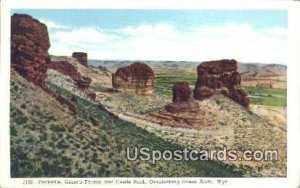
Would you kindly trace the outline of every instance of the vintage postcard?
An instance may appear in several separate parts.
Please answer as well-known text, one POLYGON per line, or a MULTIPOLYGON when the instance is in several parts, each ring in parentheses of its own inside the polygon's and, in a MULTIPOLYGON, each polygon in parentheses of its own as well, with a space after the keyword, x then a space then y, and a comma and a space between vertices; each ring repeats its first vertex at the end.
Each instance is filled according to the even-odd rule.
POLYGON ((100 1, 69 6, 63 3, 39 4, 21 5, 7 2, 2 5, 1 25, 1 78, 6 90, 4 120, 1 135, 3 162, 1 187, 86 186, 171 186, 239 186, 244 182, 252 182, 255 187, 272 185, 297 187, 299 179, 299 167, 294 159, 296 155, 297 140, 291 140, 299 135, 299 111, 293 111, 300 106, 298 81, 300 71, 294 43, 290 41, 296 38, 292 31, 298 27, 295 21, 298 3, 278 2, 271 6, 257 4, 238 7, 234 5, 215 8, 202 6, 194 2, 187 7, 159 5, 134 6, 130 2, 125 6, 112 6, 100 1))

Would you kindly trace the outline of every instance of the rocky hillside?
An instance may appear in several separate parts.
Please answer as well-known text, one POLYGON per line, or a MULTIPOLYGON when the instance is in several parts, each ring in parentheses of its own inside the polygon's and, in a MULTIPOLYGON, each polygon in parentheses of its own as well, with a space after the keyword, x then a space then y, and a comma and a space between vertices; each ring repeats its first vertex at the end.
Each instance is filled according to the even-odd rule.
POLYGON ((166 150, 183 149, 180 145, 173 144, 141 128, 137 127, 134 123, 121 120, 97 102, 97 98, 90 87, 94 84, 102 84, 102 93, 111 93, 105 90, 108 85, 105 81, 110 72, 100 67, 88 68, 79 57, 53 57, 49 58, 47 50, 49 46, 46 26, 29 16, 14 14, 12 18, 12 55, 11 92, 10 130, 11 134, 11 177, 174 177, 189 176, 193 177, 216 176, 239 176, 243 175, 234 166, 213 161, 160 161, 153 165, 146 161, 129 161, 126 157, 126 148, 131 146, 146 147, 150 149, 166 150), (46 41, 47 47, 39 46, 36 40, 46 41), (32 45, 38 47, 32 49, 41 52, 40 56, 31 51, 32 45), (100 80, 99 75, 105 75, 100 80))
POLYGON ((260 117, 260 116, 246 109, 222 95, 218 94, 199 102, 198 103, 200 110, 192 113, 181 113, 175 114, 163 110, 158 113, 150 113, 145 119, 159 126, 151 126, 146 129, 160 136, 173 143, 181 144, 186 147, 197 148, 203 147, 206 148, 234 148, 240 151, 260 149, 261 150, 275 148, 280 152, 280 160, 275 162, 233 162, 236 164, 242 164, 250 166, 253 168, 252 174, 256 173, 265 176, 284 176, 286 173, 285 158, 286 160, 286 122, 278 122, 274 123, 275 119, 280 116, 274 114, 273 119, 266 120, 264 116, 260 117), (174 131, 164 127, 171 127, 175 128, 174 131), (273 124, 270 123, 272 120, 273 124), (186 130, 187 134, 184 133, 186 130))
POLYGON ((187 66, 187 77, 182 77, 185 67, 178 68, 175 64, 166 69, 162 66, 149 66, 143 63, 134 63, 130 65, 120 61, 121 68, 88 65, 88 54, 81 52, 75 52, 70 56, 48 56, 48 49, 50 45, 46 26, 28 15, 14 14, 12 18, 12 39, 11 106, 11 177, 174 177, 186 176, 190 177, 251 176, 286 176, 286 125, 284 120, 278 124, 274 118, 253 113, 266 111, 268 108, 249 106, 248 95, 241 88, 241 75, 237 70, 237 62, 233 60, 227 61, 207 62, 197 67, 187 66), (212 149, 224 147, 241 151, 248 149, 269 149, 278 148, 280 155, 280 161, 272 163, 229 163, 217 161, 160 161, 155 166, 146 161, 129 161, 126 157, 127 146, 146 147, 161 150, 169 150, 205 147, 212 149), (212 92, 207 96, 203 92, 203 88, 212 92), (192 89, 195 89, 195 97, 198 101, 193 100, 192 89), (124 91, 129 88, 136 91, 132 93, 124 91), (167 70, 171 77, 162 74, 167 70), (227 93, 217 92, 223 89, 227 93))
POLYGON ((162 161, 153 166, 148 161, 128 161, 126 157, 126 150, 127 146, 147 147, 160 150, 171 149, 179 149, 182 147, 164 140, 148 132, 141 128, 136 127, 135 124, 121 120, 109 114, 92 102, 82 98, 78 97, 62 88, 57 88, 57 92, 74 105, 77 113, 72 115, 66 107, 53 98, 42 89, 30 83, 13 71, 11 75, 11 147, 11 173, 12 177, 141 177, 202 176, 240 176, 240 173, 235 171, 233 166, 211 161, 199 162, 201 161, 190 162, 162 161))
POLYGON ((267 88, 273 88, 286 89, 287 71, 287 67, 283 65, 271 64, 266 65, 262 64, 244 64, 240 63, 239 66, 239 70, 241 73, 243 81, 243 86, 249 86, 267 88))
POLYGON ((76 58, 68 56, 55 56, 51 55, 50 58, 50 64, 48 65, 47 76, 45 80, 47 87, 55 92, 57 87, 61 87, 77 96, 87 99, 87 98, 95 100, 97 96, 97 93, 102 93, 97 97, 101 97, 102 95, 106 96, 110 93, 115 91, 112 87, 111 79, 112 73, 107 69, 103 67, 85 66, 80 63, 76 58))

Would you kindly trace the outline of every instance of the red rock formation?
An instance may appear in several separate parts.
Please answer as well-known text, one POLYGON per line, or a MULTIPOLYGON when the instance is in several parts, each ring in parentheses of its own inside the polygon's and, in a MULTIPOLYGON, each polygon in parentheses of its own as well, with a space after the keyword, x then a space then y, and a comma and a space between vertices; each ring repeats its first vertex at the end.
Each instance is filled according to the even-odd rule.
POLYGON ((89 96, 91 100, 92 99, 94 102, 96 99, 96 93, 92 92, 90 92, 87 94, 88 98, 89 96))
POLYGON ((88 89, 91 82, 91 79, 86 77, 82 77, 75 67, 75 66, 70 63, 66 61, 51 61, 47 66, 48 68, 53 69, 63 74, 71 77, 76 83, 78 87, 78 88, 83 90, 88 89))
POLYGON ((197 103, 193 101, 191 95, 191 91, 187 82, 179 82, 175 83, 172 89, 173 93, 173 103, 169 104, 165 107, 168 112, 177 113, 182 112, 193 111, 198 109, 198 107, 197 103))
POLYGON ((112 93, 119 93, 120 91, 114 88, 102 88, 101 91, 102 92, 114 94, 112 93))
POLYGON ((195 99, 204 99, 209 97, 216 93, 221 93, 247 108, 249 107, 249 103, 248 94, 240 87, 241 83, 241 77, 237 70, 237 62, 234 60, 221 60, 217 61, 209 61, 201 63, 197 68, 198 78, 195 86, 194 95, 195 99))
POLYGON ((72 58, 73 57, 77 59, 79 63, 87 67, 88 65, 88 61, 87 63, 88 59, 87 53, 81 52, 75 52, 72 54, 72 58))
POLYGON ((137 62, 128 66, 119 68, 112 77, 112 84, 114 88, 122 88, 132 90, 137 94, 144 95, 152 95, 153 93, 154 81, 154 73, 152 69, 147 65, 143 63, 137 62))
POLYGON ((99 123, 96 119, 91 116, 88 118, 90 122, 91 122, 93 126, 98 126, 99 124, 99 123))
POLYGON ((175 103, 186 102, 190 102, 192 100, 191 95, 191 91, 189 87, 189 84, 186 82, 179 82, 175 83, 172 89, 173 93, 173 102, 175 103))
POLYGON ((200 66, 197 67, 198 73, 216 74, 221 74, 225 72, 232 72, 237 70, 237 64, 236 60, 230 60, 222 59, 224 60, 210 61, 202 62, 200 66))
POLYGON ((47 67, 51 69, 53 69, 61 73, 62 74, 70 76, 72 79, 76 80, 80 80, 81 76, 80 74, 75 67, 75 66, 70 63, 66 61, 51 61, 51 63, 49 63, 47 67))
POLYGON ((50 47, 49 38, 47 29, 46 25, 42 23, 28 15, 22 14, 14 14, 11 18, 11 67, 23 77, 29 81, 41 87, 44 91, 48 93, 61 103, 62 105, 66 105, 71 113, 76 114, 76 108, 71 102, 47 88, 44 82, 47 76, 46 77, 47 68, 52 68, 59 71, 63 74, 71 76, 75 81, 80 89, 84 89, 88 88, 91 81, 90 78, 83 77, 79 74, 74 66, 67 62, 50 62, 48 51, 50 47))
POLYGON ((77 102, 77 99, 75 95, 72 95, 71 100, 70 98, 71 102, 77 102))
POLYGON ((22 76, 29 81, 34 83, 44 88, 44 81, 46 77, 46 72, 47 70, 46 65, 49 61, 49 57, 48 50, 50 46, 47 28, 46 25, 33 18, 30 16, 22 14, 14 14, 11 18, 11 64, 12 68, 18 72, 22 76))
POLYGON ((243 106, 247 108, 249 108, 249 100, 248 93, 244 90, 240 88, 232 90, 232 93, 230 98, 232 99, 243 106))
POLYGON ((52 95, 59 101, 61 105, 66 105, 68 108, 70 113, 72 114, 76 114, 76 108, 74 104, 73 104, 65 98, 59 95, 54 95, 56 94, 52 95))
POLYGON ((81 79, 77 80, 74 81, 76 82, 79 89, 84 90, 88 89, 92 80, 90 79, 92 78, 86 77, 81 77, 81 79))
POLYGON ((118 116, 112 112, 107 109, 103 104, 99 103, 98 103, 97 107, 105 112, 110 115, 114 118, 118 118, 118 116))

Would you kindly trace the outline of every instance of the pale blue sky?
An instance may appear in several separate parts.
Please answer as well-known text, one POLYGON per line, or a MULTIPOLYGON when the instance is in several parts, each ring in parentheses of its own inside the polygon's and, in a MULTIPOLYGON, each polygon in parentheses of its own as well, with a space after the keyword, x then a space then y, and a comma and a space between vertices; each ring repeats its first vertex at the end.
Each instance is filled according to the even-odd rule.
POLYGON ((120 59, 175 60, 201 60, 223 58, 234 58, 243 61, 258 61, 266 63, 280 63, 285 57, 285 50, 287 43, 287 11, 283 10, 116 10, 77 9, 69 10, 44 10, 28 9, 26 10, 12 10, 12 13, 26 13, 44 22, 48 27, 51 43, 50 53, 58 55, 68 55, 73 51, 84 51, 88 52, 91 58, 102 59, 120 59))
POLYGON ((13 10, 12 13, 25 13, 31 15, 36 18, 46 20, 52 20, 63 25, 65 25, 71 28, 86 27, 91 27, 95 26, 106 29, 115 29, 126 26, 137 26, 141 24, 151 24, 159 22, 162 23, 171 23, 177 28, 186 29, 184 28, 196 27, 206 25, 212 26, 227 23, 247 23, 251 25, 255 28, 278 27, 287 27, 287 13, 285 10, 279 11, 281 10, 104 10, 90 9, 53 10, 49 9, 43 10, 27 9, 29 10, 13 10))

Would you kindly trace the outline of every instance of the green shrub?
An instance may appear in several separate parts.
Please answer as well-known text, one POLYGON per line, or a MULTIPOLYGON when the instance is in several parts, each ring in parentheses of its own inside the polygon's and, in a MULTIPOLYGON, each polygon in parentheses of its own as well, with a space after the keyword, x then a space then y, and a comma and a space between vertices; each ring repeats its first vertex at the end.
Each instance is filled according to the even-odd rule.
POLYGON ((53 124, 50 126, 50 130, 52 130, 54 132, 65 132, 66 131, 65 127, 64 127, 60 125, 53 124))
POLYGON ((13 126, 11 126, 10 129, 10 135, 13 136, 17 136, 17 131, 15 127, 13 126))
POLYGON ((63 140, 60 141, 56 144, 57 148, 61 149, 65 149, 69 147, 67 143, 66 145, 66 142, 63 140))

